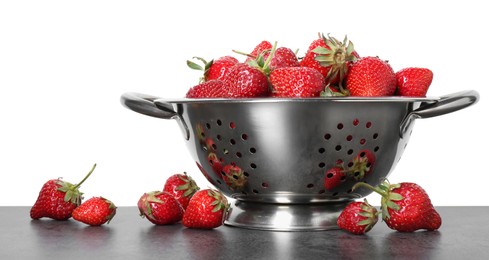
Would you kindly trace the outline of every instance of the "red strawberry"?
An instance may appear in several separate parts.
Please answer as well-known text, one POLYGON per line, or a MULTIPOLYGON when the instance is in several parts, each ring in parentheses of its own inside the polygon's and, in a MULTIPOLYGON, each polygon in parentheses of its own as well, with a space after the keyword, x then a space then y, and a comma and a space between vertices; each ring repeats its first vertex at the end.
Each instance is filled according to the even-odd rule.
POLYGON ((78 207, 74 210, 72 215, 75 220, 79 221, 92 226, 99 226, 105 223, 109 223, 116 214, 116 207, 111 201, 106 199, 102 197, 94 197, 84 202, 78 207))
POLYGON ((96 166, 96 163, 82 181, 75 185, 60 179, 53 179, 48 181, 43 185, 36 201, 30 211, 30 215, 32 219, 38 219, 44 217, 51 218, 57 220, 68 220, 72 215, 73 210, 81 204, 83 193, 78 190, 80 186, 91 174, 94 170, 96 166))
POLYGON ((401 96, 425 97, 433 78, 433 72, 426 68, 419 68, 411 67, 400 70, 396 73, 397 87, 397 94, 401 96))
POLYGON ((178 222, 182 219, 184 210, 181 205, 178 201, 174 196, 167 192, 153 191, 142 195, 137 204, 142 217, 146 217, 151 223, 158 225, 164 225, 173 224, 178 222))
POLYGON ((264 41, 261 42, 256 46, 255 47, 251 53, 247 55, 248 57, 246 61, 253 60, 251 59, 256 59, 260 54, 264 55, 264 52, 271 50, 273 46, 269 41, 264 40, 264 41))
POLYGON ((354 234, 364 234, 371 230, 378 220, 378 216, 376 208, 370 205, 366 199, 362 202, 352 202, 347 205, 344 209, 339 216, 337 220, 337 224, 340 229, 347 231, 354 234))
MULTIPOLYGON (((271 70, 282 67, 296 67, 300 66, 299 60, 298 59, 296 55, 290 48, 284 47, 280 47, 275 50, 275 51, 274 55, 271 60, 270 63, 270 70, 271 70)), ((271 53, 266 53, 264 57, 266 60, 270 54, 271 53)))
POLYGON ((202 58, 198 57, 193 57, 199 60, 204 63, 204 67, 201 66, 187 59, 187 64, 190 68, 198 70, 204 71, 204 75, 201 79, 201 82, 212 80, 222 80, 225 76, 228 70, 233 66, 238 63, 237 59, 231 56, 224 56, 214 60, 208 62, 202 58))
POLYGON ((226 85, 225 90, 224 97, 231 98, 245 98, 260 97, 267 96, 269 91, 268 80, 266 75, 259 69, 251 66, 247 64, 238 63, 229 70, 228 73, 224 79, 226 85))
POLYGON ((353 160, 353 164, 351 168, 351 170, 353 173, 353 177, 355 180, 359 180, 364 178, 367 174, 370 174, 373 170, 376 159, 375 155, 372 151, 368 150, 361 150, 355 157, 353 160))
POLYGON ((186 98, 215 98, 224 97, 225 95, 225 89, 226 85, 223 81, 219 80, 211 80, 204 82, 197 85, 188 90, 187 95, 186 93, 186 98))
POLYGON ((238 190, 242 190, 247 181, 247 179, 245 175, 244 176, 244 171, 239 167, 235 165, 229 164, 230 165, 225 165, 222 170, 223 178, 223 179, 229 188, 234 191, 238 190))
POLYGON ((183 225, 189 228, 208 229, 212 229, 220 226, 223 224, 229 205, 225 196, 217 190, 209 189, 197 191, 191 199, 183 217, 183 225))
POLYGON ((194 180, 185 172, 182 174, 175 174, 169 177, 166 181, 164 185, 163 191, 172 194, 178 201, 185 210, 190 199, 193 195, 199 188, 194 180))
POLYGON ((351 96, 392 96, 396 89, 396 79, 394 71, 388 63, 376 57, 364 57, 353 63, 349 70, 346 80, 346 87, 351 96))
POLYGON ((272 86, 272 95, 275 97, 317 97, 324 88, 324 77, 317 70, 306 67, 284 67, 273 70, 270 74, 270 83, 272 86))
POLYGON ((360 57, 359 56, 354 49, 353 43, 345 37, 343 42, 338 41, 335 37, 320 35, 320 38, 313 41, 310 45, 304 57, 300 62, 300 66, 314 68, 320 72, 326 80, 326 84, 340 84, 340 92, 344 92, 342 88, 342 81, 347 75, 350 63, 360 57))
POLYGON ((336 187, 346 180, 347 175, 345 169, 341 166, 336 166, 327 170, 325 174, 324 183, 324 187, 329 191, 333 190, 336 187))
POLYGON ((375 188, 363 182, 358 183, 352 188, 365 187, 379 193, 382 197, 381 206, 383 219, 390 228, 402 232, 413 232, 417 230, 424 229, 431 231, 439 229, 441 225, 442 221, 440 216, 434 208, 428 195, 424 189, 418 185, 414 183, 405 182, 397 184, 391 184, 386 180, 375 188))

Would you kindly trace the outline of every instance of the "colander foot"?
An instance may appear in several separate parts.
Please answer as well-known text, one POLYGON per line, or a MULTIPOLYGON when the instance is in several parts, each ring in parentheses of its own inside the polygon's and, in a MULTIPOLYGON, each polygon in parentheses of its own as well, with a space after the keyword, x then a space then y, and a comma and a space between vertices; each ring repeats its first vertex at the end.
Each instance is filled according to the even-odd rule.
POLYGON ((338 229, 336 222, 338 217, 341 212, 350 201, 346 201, 322 203, 296 204, 279 204, 243 201, 236 200, 232 205, 228 215, 225 221, 225 225, 251 229, 279 231, 313 231, 338 229))

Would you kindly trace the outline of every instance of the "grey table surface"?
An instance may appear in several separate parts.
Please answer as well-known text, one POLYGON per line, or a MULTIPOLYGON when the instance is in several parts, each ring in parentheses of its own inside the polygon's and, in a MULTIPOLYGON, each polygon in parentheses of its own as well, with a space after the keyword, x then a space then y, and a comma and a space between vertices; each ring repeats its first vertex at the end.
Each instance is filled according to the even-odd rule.
POLYGON ((66 221, 56 221, 48 219, 31 220, 29 216, 30 207, 5 207, 0 207, 0 259, 193 259, 489 259, 489 207, 436 207, 444 221, 441 228, 434 232, 420 231, 412 233, 402 233, 391 230, 382 222, 377 223, 373 230, 365 235, 352 235, 340 230, 300 232, 261 231, 225 226, 212 230, 200 230, 188 229, 179 224, 168 226, 156 226, 144 219, 140 218, 136 207, 119 207, 116 215, 110 224, 99 227, 91 227, 71 219, 66 221))

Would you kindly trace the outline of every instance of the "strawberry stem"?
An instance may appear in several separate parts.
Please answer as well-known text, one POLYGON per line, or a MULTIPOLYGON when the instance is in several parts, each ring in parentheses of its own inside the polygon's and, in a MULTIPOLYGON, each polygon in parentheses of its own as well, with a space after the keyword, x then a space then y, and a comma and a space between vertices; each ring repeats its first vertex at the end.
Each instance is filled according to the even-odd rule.
POLYGON ((364 182, 357 182, 352 188, 352 190, 355 190, 360 187, 363 187, 368 189, 379 194, 384 197, 385 196, 387 196, 387 192, 386 191, 381 189, 378 187, 374 187, 364 182))
POLYGON ((87 178, 88 180, 88 178, 92 173, 94 170, 96 166, 96 163, 95 163, 92 168, 89 172, 82 180, 83 181, 81 181, 73 187, 73 190, 78 188, 87 178))

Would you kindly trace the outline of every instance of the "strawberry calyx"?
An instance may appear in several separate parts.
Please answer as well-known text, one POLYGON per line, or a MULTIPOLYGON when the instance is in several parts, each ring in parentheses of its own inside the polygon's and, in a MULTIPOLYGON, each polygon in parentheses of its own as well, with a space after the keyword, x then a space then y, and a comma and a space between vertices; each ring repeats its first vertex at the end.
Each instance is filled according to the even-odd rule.
POLYGON ((157 199, 157 195, 161 194, 163 192, 159 191, 153 191, 145 194, 148 195, 143 198, 142 206, 143 205, 145 209, 145 212, 140 212, 142 217, 146 216, 145 215, 144 213, 146 213, 147 217, 154 219, 155 219, 152 213, 152 208, 150 204, 151 203, 158 203, 160 204, 164 202, 158 198, 157 199))
POLYGON ((271 71, 270 64, 275 54, 277 47, 277 42, 274 42, 273 48, 269 50, 265 50, 258 54, 256 58, 252 59, 251 59, 246 63, 252 67, 259 69, 262 73, 268 77, 271 71), (265 60, 265 54, 267 54, 269 53, 268 57, 265 60))
POLYGON ((364 231, 365 233, 372 229, 375 224, 377 223, 378 219, 379 211, 378 213, 377 209, 368 203, 367 199, 364 199, 364 202, 361 204, 360 209, 361 210, 358 214, 361 216, 365 217, 365 219, 358 222, 357 225, 361 226, 365 226, 364 231))
POLYGON ((205 82, 207 74, 208 74, 209 70, 212 65, 214 61, 214 60, 209 61, 209 62, 204 59, 200 57, 194 57, 192 58, 200 61, 203 63, 204 67, 190 60, 186 60, 188 61, 186 62, 188 67, 195 70, 199 70, 204 72, 202 77, 200 77, 199 82, 200 83, 201 83, 205 82))
POLYGON ((188 176, 186 172, 183 172, 184 176, 178 176, 180 180, 181 180, 186 183, 181 185, 180 185, 175 189, 181 191, 185 191, 183 194, 184 197, 191 197, 194 193, 200 189, 194 180, 189 176, 188 176))
POLYGON ((339 90, 335 87, 331 85, 328 83, 323 91, 320 92, 320 97, 342 97, 349 96, 349 91, 346 89, 339 90))
POLYGON ((214 200, 210 205, 214 206, 212 210, 213 213, 217 212, 221 210, 225 212, 225 214, 228 210, 230 206, 225 196, 217 190, 209 189, 208 192, 208 196, 209 196, 215 199, 214 200))
POLYGON ((326 37, 322 32, 319 36, 323 40, 327 47, 318 46, 311 51, 317 54, 314 58, 321 66, 326 67, 331 67, 326 76, 326 80, 330 81, 338 77, 339 77, 339 89, 341 93, 345 93, 343 88, 342 83, 348 72, 348 63, 357 60, 356 52, 355 52, 353 43, 345 36, 342 42, 331 36, 330 37, 329 32, 326 37))
POLYGON ((388 210, 389 209, 396 211, 400 210, 400 206, 394 201, 399 201, 403 199, 403 196, 397 193, 391 191, 400 187, 400 184, 390 184, 388 180, 385 179, 382 183, 374 187, 364 182, 359 182, 355 184, 352 188, 352 191, 360 187, 366 188, 381 195, 381 201, 382 219, 389 219, 390 217, 388 210))
POLYGON ((81 204, 82 197, 83 193, 81 192, 80 192, 79 188, 84 181, 87 180, 94 170, 96 166, 96 164, 95 163, 87 175, 77 184, 72 184, 68 182, 64 181, 63 181, 59 178, 57 183, 59 186, 57 190, 65 193, 64 200, 66 202, 70 202, 78 206, 81 204))
POLYGON ((109 208, 111 211, 111 213, 106 217, 107 223, 108 224, 109 224, 111 220, 112 220, 116 213, 115 209, 117 208, 113 202, 103 197, 100 197, 100 199, 104 200, 108 205, 109 203, 109 208))

